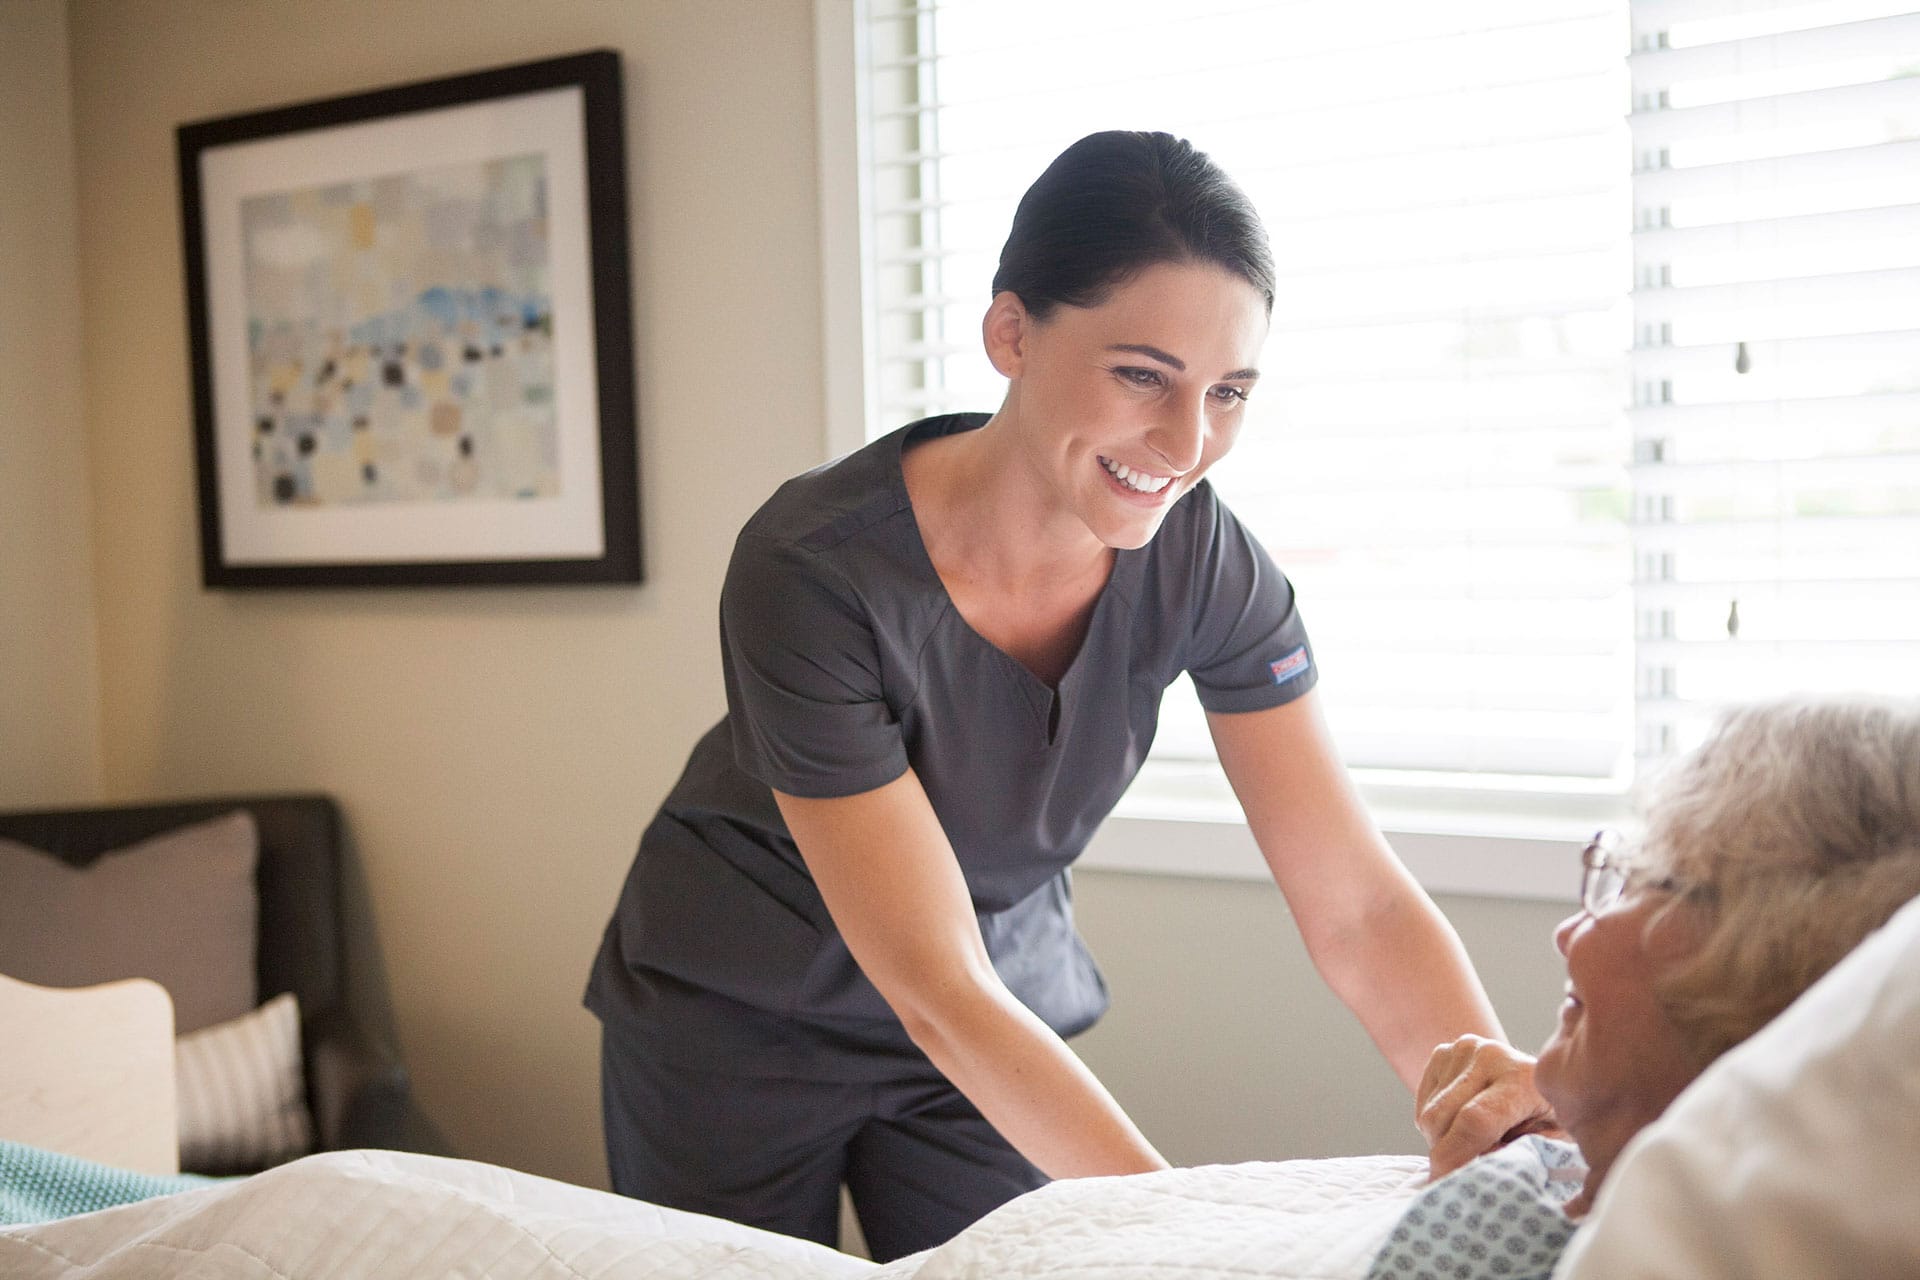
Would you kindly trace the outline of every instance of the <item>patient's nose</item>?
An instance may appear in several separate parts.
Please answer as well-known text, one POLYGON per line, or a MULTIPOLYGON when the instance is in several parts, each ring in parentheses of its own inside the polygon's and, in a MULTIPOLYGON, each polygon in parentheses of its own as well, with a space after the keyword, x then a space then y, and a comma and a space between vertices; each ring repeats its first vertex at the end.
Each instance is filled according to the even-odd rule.
POLYGON ((1583 908, 1562 921, 1555 929, 1554 938, 1556 948, 1563 957, 1567 955, 1571 937, 1582 921, 1588 917, 1583 908))

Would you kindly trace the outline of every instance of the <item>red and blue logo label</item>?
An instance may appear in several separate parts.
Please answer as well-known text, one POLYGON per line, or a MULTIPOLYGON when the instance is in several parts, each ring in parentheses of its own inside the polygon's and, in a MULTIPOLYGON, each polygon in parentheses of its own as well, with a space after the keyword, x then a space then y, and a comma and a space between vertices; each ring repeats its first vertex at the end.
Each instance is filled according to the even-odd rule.
POLYGON ((1274 685, 1282 685, 1310 670, 1311 662, 1306 647, 1302 645, 1269 665, 1274 685))

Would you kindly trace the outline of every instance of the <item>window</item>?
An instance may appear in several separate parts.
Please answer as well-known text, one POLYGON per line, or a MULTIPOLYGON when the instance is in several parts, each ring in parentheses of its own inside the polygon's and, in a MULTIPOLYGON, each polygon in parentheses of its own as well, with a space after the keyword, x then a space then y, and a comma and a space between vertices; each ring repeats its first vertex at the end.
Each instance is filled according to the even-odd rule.
MULTIPOLYGON (((1247 189, 1269 225, 1280 270, 1279 299, 1250 423, 1212 480, 1294 579, 1323 664, 1323 697, 1347 760, 1358 768, 1446 783, 1491 779, 1571 790, 1618 790, 1641 758, 1682 746, 1713 702, 1821 684, 1920 692, 1920 155, 1920 18, 1857 2, 1766 6, 1729 0, 1462 0, 1454 4, 1124 0, 870 0, 861 7, 868 434, 929 413, 996 407, 1003 386, 981 356, 978 329, 997 253, 1020 191, 1067 142, 1099 127, 1158 128, 1192 138, 1247 189)), ((1170 693, 1155 754, 1162 762, 1211 754, 1198 704, 1170 693)))
POLYGON ((1905 5, 1848 0, 1771 4, 1663 0, 1633 5, 1634 260, 1633 457, 1637 687, 1641 753, 1655 756, 1688 744, 1714 704, 1788 688, 1920 692, 1920 15, 1905 5))

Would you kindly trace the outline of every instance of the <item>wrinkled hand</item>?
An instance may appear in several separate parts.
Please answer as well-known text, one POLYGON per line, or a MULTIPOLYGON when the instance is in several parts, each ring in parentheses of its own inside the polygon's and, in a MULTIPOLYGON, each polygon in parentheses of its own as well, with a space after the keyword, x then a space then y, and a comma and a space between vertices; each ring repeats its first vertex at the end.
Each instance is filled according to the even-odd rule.
POLYGON ((1469 1034, 1433 1050, 1416 1095, 1416 1124, 1430 1146, 1430 1177, 1438 1179, 1485 1153, 1530 1133, 1560 1133, 1551 1109, 1533 1084, 1534 1058, 1501 1041, 1469 1034))

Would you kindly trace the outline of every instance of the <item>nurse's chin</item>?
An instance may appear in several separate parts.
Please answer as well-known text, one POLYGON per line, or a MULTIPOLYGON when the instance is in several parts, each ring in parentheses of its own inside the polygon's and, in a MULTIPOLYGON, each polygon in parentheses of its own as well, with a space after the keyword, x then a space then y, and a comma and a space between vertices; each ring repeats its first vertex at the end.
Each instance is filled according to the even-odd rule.
POLYGON ((1158 532, 1162 523, 1161 519, 1156 519, 1144 528, 1137 526, 1109 530, 1099 535, 1102 544, 1114 550, 1136 550, 1148 545, 1158 532))

